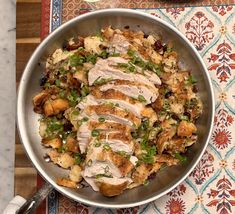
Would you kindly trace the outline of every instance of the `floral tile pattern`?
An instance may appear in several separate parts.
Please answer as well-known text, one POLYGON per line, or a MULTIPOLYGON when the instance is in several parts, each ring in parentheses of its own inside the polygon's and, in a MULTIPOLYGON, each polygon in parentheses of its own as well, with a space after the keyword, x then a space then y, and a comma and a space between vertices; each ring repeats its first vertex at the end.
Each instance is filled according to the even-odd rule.
MULTIPOLYGON (((216 113, 213 132, 208 148, 201 160, 194 170, 186 180, 169 193, 158 200, 148 204, 133 208, 112 210, 90 207, 70 200, 53 191, 47 200, 48 214, 82 213, 83 214, 128 214, 147 213, 152 214, 156 213, 161 214, 197 214, 206 213, 231 214, 235 213, 235 40, 235 5, 218 5, 203 7, 180 7, 160 9, 153 9, 145 8, 147 1, 137 0, 132 3, 128 0, 123 2, 124 6, 135 7, 138 2, 141 6, 138 10, 157 16, 170 23, 181 31, 197 49, 203 58, 213 83, 216 102, 216 113)), ((75 16, 90 11, 89 5, 78 0, 69 1, 65 0, 63 3, 67 8, 62 10, 60 0, 52 0, 53 5, 50 25, 53 30, 62 23, 75 16), (78 8, 74 9, 74 4, 80 4, 84 9, 78 8), (73 12, 68 13, 70 7, 73 12)))

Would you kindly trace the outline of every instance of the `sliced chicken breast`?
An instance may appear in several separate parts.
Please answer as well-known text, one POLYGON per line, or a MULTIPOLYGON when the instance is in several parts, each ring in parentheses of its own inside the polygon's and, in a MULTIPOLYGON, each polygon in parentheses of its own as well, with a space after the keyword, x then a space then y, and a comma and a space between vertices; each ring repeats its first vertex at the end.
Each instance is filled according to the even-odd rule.
POLYGON ((145 107, 145 105, 139 101, 136 100, 118 91, 111 89, 106 90, 108 91, 100 91, 97 87, 96 89, 92 91, 90 95, 89 95, 81 101, 78 105, 79 109, 83 109, 90 105, 97 105, 101 104, 110 103, 114 104, 114 106, 117 106, 121 108, 126 109, 132 112, 138 117, 140 118, 145 117, 149 118, 152 123, 153 123, 157 120, 157 116, 155 111, 151 108, 149 107, 145 107))
POLYGON ((84 109, 84 111, 87 115, 91 115, 95 114, 99 116, 105 116, 107 119, 115 121, 119 123, 125 124, 131 126, 139 126, 141 122, 140 118, 136 117, 131 111, 121 109, 121 108, 112 105, 106 104, 102 104, 100 105, 91 105, 84 109))
POLYGON ((86 167, 84 168, 91 166, 92 164, 100 161, 101 162, 111 163, 115 165, 119 170, 122 176, 126 176, 134 167, 134 165, 128 158, 114 152, 106 147, 103 146, 97 147, 96 148, 94 144, 90 145, 89 144, 88 154, 87 152, 86 161, 86 167))
POLYGON ((153 102, 157 99, 158 95, 158 93, 157 89, 147 85, 133 82, 125 81, 113 81, 104 85, 100 86, 100 90, 102 91, 106 91, 112 89, 120 92, 128 96, 142 101, 142 103, 146 105, 149 104, 153 102))
POLYGON ((88 79, 89 85, 93 85, 96 81, 103 79, 105 80, 109 79, 116 80, 128 80, 134 82, 142 83, 150 86, 154 88, 155 88, 154 83, 150 81, 147 77, 139 73, 126 73, 117 67, 119 63, 127 63, 129 62, 125 59, 120 57, 110 57, 106 59, 100 59, 95 65, 89 72, 88 75, 88 79))
POLYGON ((109 53, 119 53, 124 54, 122 53, 127 53, 127 52, 129 48, 130 44, 126 38, 123 35, 119 34, 114 34, 113 38, 111 40, 108 50, 109 53))

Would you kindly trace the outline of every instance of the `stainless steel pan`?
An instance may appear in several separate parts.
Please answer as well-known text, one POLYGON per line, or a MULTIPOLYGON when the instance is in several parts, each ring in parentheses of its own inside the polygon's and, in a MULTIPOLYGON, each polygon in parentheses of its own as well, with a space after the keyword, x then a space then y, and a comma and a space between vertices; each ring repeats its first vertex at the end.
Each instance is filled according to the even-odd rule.
POLYGON ((156 17, 137 11, 125 9, 106 9, 82 15, 68 22, 60 27, 48 36, 38 47, 31 57, 24 71, 19 87, 17 105, 17 122, 21 140, 29 157, 38 171, 44 178, 49 183, 57 190, 66 196, 80 202, 95 206, 109 208, 122 208, 135 206, 150 202, 157 199, 170 191, 186 178, 197 164, 205 150, 208 143, 212 128, 214 113, 214 101, 211 81, 205 66, 197 51, 181 33, 169 24, 156 17), (151 181, 148 186, 143 186, 130 190, 125 191, 122 195, 111 198, 107 198, 89 188, 75 190, 66 188, 59 186, 55 183, 56 178, 65 175, 66 171, 51 163, 46 163, 44 159, 45 150, 40 143, 40 137, 38 132, 39 124, 38 122, 39 116, 33 112, 32 98, 36 93, 40 91, 39 80, 42 74, 47 56, 56 49, 61 47, 64 40, 78 34, 82 36, 93 35, 97 33, 100 29, 110 25, 116 28, 122 28, 127 25, 132 29, 144 31, 147 34, 159 34, 165 42, 172 41, 176 50, 179 54, 184 67, 190 69, 193 75, 197 78, 198 82, 199 93, 203 102, 204 108, 203 114, 198 121, 198 131, 199 135, 198 142, 191 147, 186 154, 189 160, 186 164, 169 168, 158 173, 155 179, 151 181))

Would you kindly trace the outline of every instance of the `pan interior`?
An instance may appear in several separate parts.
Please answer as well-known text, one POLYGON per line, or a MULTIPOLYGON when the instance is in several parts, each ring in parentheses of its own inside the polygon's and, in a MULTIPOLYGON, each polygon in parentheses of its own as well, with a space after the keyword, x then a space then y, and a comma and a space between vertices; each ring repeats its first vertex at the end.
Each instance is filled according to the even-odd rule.
POLYGON ((43 42, 34 54, 26 68, 20 85, 18 103, 18 125, 22 141, 31 160, 42 175, 60 191, 66 195, 76 200, 84 202, 92 205, 108 207, 128 207, 143 203, 157 198, 171 189, 174 185, 178 184, 185 175, 194 167, 195 163, 200 157, 206 145, 208 136, 210 132, 213 113, 213 101, 211 88, 209 80, 205 70, 200 60, 197 55, 187 42, 178 34, 170 28, 156 19, 145 16, 137 12, 130 12, 126 10, 106 10, 79 17, 63 26, 43 42), (173 42, 174 47, 179 54, 180 61, 185 69, 189 69, 198 81, 199 94, 202 100, 204 107, 203 114, 198 121, 198 142, 191 147, 186 154, 189 160, 186 164, 168 168, 158 173, 155 179, 150 182, 148 186, 143 186, 130 190, 126 190, 122 195, 112 198, 107 198, 89 188, 74 190, 57 186, 54 182, 57 177, 65 176, 68 172, 51 163, 46 163, 43 157, 46 151, 40 144, 39 127, 38 120, 40 116, 33 112, 32 97, 40 91, 39 80, 44 69, 46 57, 56 49, 62 47, 63 41, 77 34, 83 36, 94 35, 102 28, 109 26, 122 29, 128 25, 130 29, 143 31, 147 34, 157 34, 161 36, 164 42, 173 42))

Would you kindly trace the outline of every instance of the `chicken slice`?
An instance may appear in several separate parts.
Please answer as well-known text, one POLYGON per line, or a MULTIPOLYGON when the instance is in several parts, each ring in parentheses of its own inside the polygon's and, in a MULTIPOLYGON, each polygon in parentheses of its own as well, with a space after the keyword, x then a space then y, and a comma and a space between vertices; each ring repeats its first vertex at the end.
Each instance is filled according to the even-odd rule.
POLYGON ((114 34, 110 42, 110 44, 108 50, 109 53, 119 53, 124 54, 122 53, 127 53, 128 49, 129 49, 130 43, 128 41, 123 35, 119 34, 114 34))
POLYGON ((121 123, 131 126, 139 126, 141 122, 140 118, 136 117, 133 113, 127 110, 124 110, 118 107, 112 105, 106 104, 103 104, 99 105, 91 105, 84 109, 84 112, 88 115, 93 115, 95 114, 101 116, 105 116, 105 118, 121 123))
POLYGON ((153 79, 151 75, 146 76, 139 73, 135 73, 129 72, 127 73, 118 68, 118 64, 120 63, 124 63, 125 64, 129 62, 125 59, 120 57, 110 57, 106 59, 102 59, 98 60, 94 67, 89 71, 88 75, 88 79, 89 85, 93 85, 97 81, 101 79, 123 80, 128 80, 132 82, 136 82, 151 86, 151 87, 155 88, 154 83, 149 80, 149 79, 153 79))
POLYGON ((86 158, 86 167, 84 168, 91 166, 96 163, 98 162, 102 162, 111 163, 116 166, 119 171, 121 175, 121 176, 125 176, 134 168, 134 164, 126 157, 120 154, 118 154, 114 152, 106 146, 95 147, 95 145, 93 144, 89 146, 88 152, 86 158))
POLYGON ((110 178, 108 177, 104 177, 104 176, 99 178, 87 177, 84 176, 85 181, 92 187, 94 191, 99 191, 104 195, 109 197, 121 194, 121 193, 125 188, 126 190, 127 185, 131 183, 133 181, 129 178, 120 178, 114 177, 110 178))
POLYGON ((158 95, 158 90, 155 88, 149 85, 141 83, 135 82, 131 82, 127 80, 123 81, 124 80, 116 80, 118 81, 113 81, 99 87, 100 91, 104 92, 105 91, 112 89, 120 92, 128 96, 141 101, 142 103, 146 105, 151 103, 155 101, 157 99, 158 95))
POLYGON ((111 197, 119 195, 126 189, 128 185, 131 181, 131 179, 125 178, 113 178, 101 177, 101 178, 96 180, 96 182, 99 188, 99 190, 104 196, 111 197))

